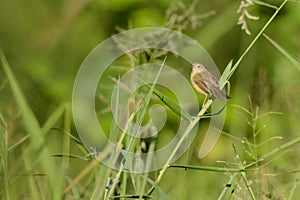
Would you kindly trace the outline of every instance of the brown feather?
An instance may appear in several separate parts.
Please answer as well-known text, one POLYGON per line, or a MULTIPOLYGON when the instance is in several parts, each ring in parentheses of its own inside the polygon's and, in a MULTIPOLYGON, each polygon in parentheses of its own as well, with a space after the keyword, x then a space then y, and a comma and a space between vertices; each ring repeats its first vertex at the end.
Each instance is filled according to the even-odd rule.
POLYGON ((226 99, 231 99, 231 97, 227 95, 224 91, 220 90, 219 82, 218 81, 215 76, 214 76, 202 65, 203 66, 198 66, 202 64, 197 63, 199 64, 195 63, 197 64, 193 65, 193 69, 191 75, 191 81, 194 87, 198 92, 207 96, 209 94, 214 95, 212 96, 216 97, 222 101, 226 99))
POLYGON ((213 87, 211 89, 211 93, 216 97, 222 101, 224 101, 226 99, 226 95, 224 91, 220 90, 219 88, 213 87))
POLYGON ((210 93, 209 88, 209 86, 205 83, 207 82, 203 81, 203 78, 200 73, 197 73, 191 76, 193 86, 194 86, 197 91, 205 95, 209 94, 210 93))

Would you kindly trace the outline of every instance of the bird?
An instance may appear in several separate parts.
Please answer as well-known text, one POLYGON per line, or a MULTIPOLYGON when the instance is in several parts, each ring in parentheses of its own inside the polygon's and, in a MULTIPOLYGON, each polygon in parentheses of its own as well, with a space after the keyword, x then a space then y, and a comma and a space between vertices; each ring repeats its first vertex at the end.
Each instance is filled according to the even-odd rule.
POLYGON ((207 70, 203 64, 199 62, 196 62, 192 64, 192 70, 190 78, 193 86, 196 90, 197 91, 202 94, 206 96, 205 97, 203 104, 204 105, 208 95, 211 95, 211 99, 213 99, 217 98, 221 101, 223 101, 226 99, 230 99, 232 98, 219 88, 220 87, 219 83, 216 77, 207 70))

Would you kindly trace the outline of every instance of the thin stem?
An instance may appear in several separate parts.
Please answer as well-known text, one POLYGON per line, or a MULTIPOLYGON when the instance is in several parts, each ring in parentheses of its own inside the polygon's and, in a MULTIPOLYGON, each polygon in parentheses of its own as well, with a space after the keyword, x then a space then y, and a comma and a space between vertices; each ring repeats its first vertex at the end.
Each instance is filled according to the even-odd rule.
POLYGON ((233 74, 244 57, 249 51, 254 44, 257 40, 263 33, 265 30, 273 20, 278 13, 282 8, 288 0, 284 0, 284 1, 280 6, 274 13, 272 16, 260 31, 250 44, 232 68, 227 78, 228 81, 233 74))
MULTIPOLYGON (((178 142, 169 158, 162 169, 161 170, 155 182, 157 184, 160 182, 166 170, 169 168, 170 164, 176 153, 185 139, 189 134, 194 127, 200 120, 202 118, 196 117, 192 119, 192 120, 186 129, 184 133, 178 142)), ((212 101, 211 99, 207 101, 207 102, 202 108, 198 114, 197 116, 203 116, 212 103, 212 101)), ((154 187, 152 187, 148 192, 147 194, 151 194, 154 189, 154 187)))

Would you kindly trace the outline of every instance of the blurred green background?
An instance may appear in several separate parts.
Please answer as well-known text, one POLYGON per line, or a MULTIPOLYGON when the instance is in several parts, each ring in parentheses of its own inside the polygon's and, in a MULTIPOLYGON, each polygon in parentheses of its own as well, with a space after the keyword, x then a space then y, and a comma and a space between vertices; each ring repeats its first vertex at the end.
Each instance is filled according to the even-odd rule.
MULTIPOLYGON (((206 49, 222 72, 231 59, 235 63, 256 35, 274 13, 276 9, 255 3, 247 8, 250 15, 259 16, 258 20, 245 19, 252 35, 247 35, 236 22, 242 13, 236 13, 241 2, 229 0, 219 1, 215 0, 183 1, 153 0, 113 0, 109 1, 83 0, 49 1, 27 0, 0 0, 0 46, 7 58, 26 98, 40 124, 44 123, 55 109, 64 102, 71 103, 72 89, 76 73, 84 59, 93 48, 105 39, 123 30, 140 27, 166 27, 179 30, 198 41, 206 49), (200 17, 195 23, 179 22, 170 26, 171 14, 182 15, 186 14, 200 17)), ((235 137, 253 142, 252 131, 262 129, 256 139, 260 142, 267 141, 270 137, 281 136, 281 140, 275 139, 259 148, 255 155, 262 155, 289 141, 300 136, 300 73, 299 68, 270 43, 267 39, 261 36, 241 62, 230 81, 232 100, 228 104, 225 132, 235 137), (261 115, 274 110, 283 114, 270 114, 255 121, 256 114, 261 115), (248 115, 241 107, 249 110, 254 115, 248 115), (255 122, 256 127, 250 126, 248 122, 255 122)), ((161 185, 170 199, 217 199, 229 178, 229 174, 222 174, 204 171, 169 169, 161 185), (178 184, 179 180, 186 181, 184 185, 178 184)), ((291 192, 299 173, 289 174, 290 170, 299 170, 300 164, 298 154, 300 149, 298 144, 277 156, 274 162, 265 166, 253 176, 253 185, 260 183, 257 196, 266 198, 272 193, 272 199, 285 199, 291 192)), ((299 61, 300 57, 300 3, 296 1, 288 1, 266 30, 266 34, 280 45, 291 56, 299 61)), ((197 158, 197 151, 204 131, 200 131, 190 152, 178 161, 196 165, 220 165, 215 161, 234 162, 235 154, 231 144, 234 143, 243 160, 254 160, 251 153, 247 152, 247 145, 240 140, 236 140, 228 135, 222 135, 217 145, 209 156, 201 160, 197 158)), ((0 71, 0 111, 8 125, 8 146, 15 144, 25 133, 20 116, 20 111, 15 102, 5 74, 1 66, 0 71)), ((81 164, 69 168, 69 174, 73 177, 84 168, 86 162, 78 162, 81 164)), ((23 147, 10 153, 11 162, 18 160, 23 147)), ((240 188, 245 187, 237 185, 235 198, 243 197, 247 191, 240 188)), ((175 68, 188 78, 190 71, 184 71, 174 62, 175 68)), ((263 1, 278 7, 281 4, 281 0, 263 1)), ((12 167, 11 180, 20 166, 12 167)), ((54 152, 59 152, 59 146, 52 145, 54 152)), ((300 193, 296 192, 292 199, 300 198, 300 193)), ((54 143, 61 138, 54 137, 50 139, 54 143)), ((76 130, 72 128, 72 134, 76 135, 76 130)), ((106 119, 108 127, 111 122, 106 119)), ((16 194, 11 197, 21 197, 16 194)))

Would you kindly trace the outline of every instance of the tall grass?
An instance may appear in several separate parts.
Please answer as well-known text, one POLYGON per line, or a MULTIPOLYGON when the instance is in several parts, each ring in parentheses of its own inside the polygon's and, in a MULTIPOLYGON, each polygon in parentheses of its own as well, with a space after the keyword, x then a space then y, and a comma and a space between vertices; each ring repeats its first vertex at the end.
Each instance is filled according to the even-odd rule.
MULTIPOLYGON (((149 141, 129 136, 125 132, 132 131, 132 136, 138 133, 139 126, 129 131, 129 123, 143 124, 151 101, 159 102, 166 107, 176 116, 182 117, 189 121, 189 125, 161 170, 157 171, 137 174, 121 170, 124 166, 120 165, 120 170, 113 170, 97 161, 111 155, 111 150, 107 149, 103 152, 92 152, 84 147, 72 126, 72 112, 69 102, 63 103, 55 109, 42 125, 37 118, 24 94, 25 92, 18 82, 10 65, 2 51, 0 51, 1 63, 12 94, 12 98, 21 114, 22 137, 13 139, 8 120, 4 115, 4 109, 0 114, 0 156, 1 162, 0 198, 5 199, 142 199, 240 199, 294 199, 300 196, 297 190, 298 185, 299 161, 297 156, 300 139, 299 134, 292 135, 283 141, 285 133, 279 136, 273 136, 267 128, 271 120, 283 116, 282 112, 267 111, 262 113, 259 106, 254 106, 250 99, 249 105, 238 105, 233 103, 227 108, 229 112, 228 122, 234 117, 238 116, 246 129, 239 129, 242 133, 238 135, 223 131, 222 141, 230 141, 222 146, 222 151, 229 152, 230 158, 226 157, 212 166, 202 163, 194 156, 195 143, 191 146, 187 153, 177 163, 170 163, 173 157, 191 131, 199 121, 203 120, 205 114, 213 102, 209 100, 196 116, 191 116, 187 113, 179 111, 179 105, 156 87, 156 82, 141 89, 138 94, 144 97, 133 101, 136 109, 131 115, 126 123, 124 132, 120 130, 112 119, 109 131, 109 138, 113 140, 119 148, 123 148, 133 152, 154 151, 160 143, 159 139, 168 139, 167 135, 171 131, 166 130, 163 137, 153 138, 149 141), (281 192, 282 188, 286 191, 281 192)), ((242 61, 247 61, 247 56, 263 35, 271 45, 299 70, 299 62, 265 32, 287 3, 285 0, 278 6, 271 5, 261 1, 252 1, 258 5, 274 9, 275 11, 249 43, 243 52, 235 62, 231 61, 224 70, 221 81, 225 86, 242 66, 242 61)), ((197 16, 196 5, 196 1, 188 7, 182 3, 175 4, 168 10, 166 27, 183 31, 194 23, 189 16, 196 16, 197 20, 206 18, 197 16)), ((128 57, 131 64, 138 65, 148 62, 158 62, 162 66, 166 61, 165 52, 133 52, 128 57)), ((206 43, 211 45, 223 34, 228 31, 226 26, 221 26, 221 15, 216 17, 199 36, 209 37, 208 33, 212 26, 218 26, 217 33, 213 33, 206 43)), ((149 168, 151 160, 147 160, 142 163, 145 169, 149 168)), ((233 7, 229 7, 230 13, 222 13, 226 16, 232 12, 233 7)), ((118 107, 118 96, 115 103, 114 107, 118 107)), ((230 124, 239 128, 242 124, 230 124)), ((230 27, 235 23, 228 21, 230 27)), ((117 81, 117 85, 121 88, 121 83, 117 81)), ((120 151, 114 154, 121 155, 120 151)), ((125 67, 126 71, 131 67, 125 67)))

